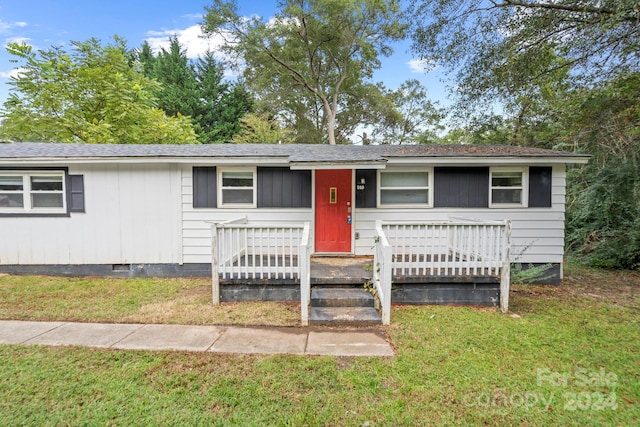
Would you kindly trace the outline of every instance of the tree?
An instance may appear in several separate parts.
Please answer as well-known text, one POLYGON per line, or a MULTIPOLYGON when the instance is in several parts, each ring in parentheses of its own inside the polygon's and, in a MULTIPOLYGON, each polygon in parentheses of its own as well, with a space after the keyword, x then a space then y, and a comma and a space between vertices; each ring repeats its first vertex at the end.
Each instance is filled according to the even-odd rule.
POLYGON ((13 43, 8 45, 7 50, 16 58, 15 63, 22 62, 19 75, 10 81, 10 94, 0 114, 3 119, 0 134, 3 138, 21 141, 28 140, 41 141, 100 143, 195 143, 195 134, 187 118, 181 116, 170 118, 155 107, 158 84, 147 78, 129 65, 123 40, 116 38, 114 44, 103 46, 96 38, 85 42, 71 42, 71 52, 55 47, 34 53, 29 45, 13 43))
POLYGON ((555 73, 559 70, 564 74, 587 83, 637 70, 640 63, 640 8, 637 0, 465 0, 438 0, 434 1, 414 0, 410 13, 415 17, 413 29, 413 50, 422 57, 447 68, 454 73, 457 90, 465 96, 460 105, 486 108, 487 101, 499 101, 512 100, 533 84, 541 86, 556 79, 555 73))
POLYGON ((382 116, 374 132, 374 138, 379 138, 381 143, 396 144, 402 144, 432 141, 436 139, 437 131, 442 130, 440 123, 444 114, 442 110, 438 108, 429 100, 426 88, 416 79, 406 80, 397 90, 387 92, 388 104, 392 107, 386 114, 382 116))
MULTIPOLYGON (((147 64, 152 64, 149 76, 161 83, 161 87, 158 93, 158 107, 165 111, 166 115, 173 116, 182 115, 194 118, 199 114, 201 101, 199 88, 194 69, 189 62, 186 53, 176 37, 171 37, 168 50, 162 49, 155 58, 149 59, 145 62, 141 60, 143 67, 147 64)), ((146 50, 143 43, 142 55, 146 50)), ((196 120, 193 125, 198 125, 196 120)))
POLYGON ((144 75, 148 77, 153 77, 154 73, 155 60, 156 58, 149 43, 145 40, 142 45, 140 49, 134 49, 131 56, 133 61, 138 61, 142 66, 142 71, 144 75))
POLYGON ((242 129, 241 120, 245 115, 254 111, 254 99, 246 89, 243 82, 230 83, 224 81, 224 68, 221 62, 215 59, 212 52, 206 52, 204 56, 198 59, 195 65, 196 80, 198 85, 200 104, 195 120, 198 124, 198 133, 200 141, 204 143, 221 143, 231 141, 242 129))
POLYGON ((232 142, 237 143, 269 143, 273 144, 282 143, 289 143, 293 142, 292 130, 285 128, 281 128, 277 122, 266 114, 247 113, 241 120, 242 131, 235 135, 232 142))
POLYGON ((253 99, 241 83, 232 84, 224 80, 224 68, 221 62, 216 60, 212 52, 206 52, 204 56, 194 62, 189 60, 186 51, 176 37, 171 37, 168 50, 163 48, 155 57, 146 41, 136 52, 135 57, 141 64, 146 76, 162 83, 158 93, 158 106, 169 116, 181 115, 190 117, 200 143, 218 143, 229 142, 240 129, 240 117, 253 110, 253 99))
POLYGON ((614 268, 627 268, 640 269, 640 73, 632 73, 617 78, 598 88, 579 91, 570 101, 565 104, 563 122, 564 133, 558 147, 593 154, 589 164, 582 168, 570 170, 568 174, 571 184, 568 188, 567 201, 567 241, 569 250, 592 265, 614 268))
MULTIPOLYGON (((207 8, 203 28, 207 34, 221 34, 227 38, 226 51, 236 55, 244 61, 244 72, 246 79, 259 93, 268 90, 280 96, 284 95, 285 102, 277 106, 292 116, 299 114, 300 107, 318 102, 322 109, 313 111, 320 114, 321 131, 326 128, 326 141, 330 144, 336 144, 336 129, 341 126, 340 113, 348 113, 346 106, 349 96, 356 97, 363 92, 364 82, 372 77, 373 71, 380 66, 379 56, 391 54, 390 42, 400 39, 404 36, 406 28, 398 19, 399 5, 398 0, 282 0, 280 11, 267 23, 256 17, 245 18, 238 15, 236 3, 222 0, 215 0, 213 5, 207 8), (299 102, 292 100, 291 95, 297 95, 299 102)), ((313 116, 308 119, 313 122, 313 116)))

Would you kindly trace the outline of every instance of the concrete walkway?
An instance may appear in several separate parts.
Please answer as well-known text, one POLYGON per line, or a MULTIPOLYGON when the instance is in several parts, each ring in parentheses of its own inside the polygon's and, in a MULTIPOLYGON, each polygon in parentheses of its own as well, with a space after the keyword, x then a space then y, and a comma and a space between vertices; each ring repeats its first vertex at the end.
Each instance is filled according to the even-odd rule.
POLYGON ((245 353, 351 356, 394 356, 394 351, 381 333, 373 330, 345 330, 327 329, 244 327, 228 326, 199 326, 144 324, 119 324, 27 321, 0 320, 0 344, 33 344, 57 346, 80 346, 135 350, 170 350, 224 353, 245 353))

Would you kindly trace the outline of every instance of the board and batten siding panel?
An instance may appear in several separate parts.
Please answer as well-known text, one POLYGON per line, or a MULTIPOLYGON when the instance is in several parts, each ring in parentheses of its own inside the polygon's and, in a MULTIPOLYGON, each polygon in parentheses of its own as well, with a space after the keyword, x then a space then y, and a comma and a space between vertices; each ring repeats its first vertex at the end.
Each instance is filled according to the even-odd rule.
POLYGON ((435 167, 434 172, 434 207, 488 208, 489 204, 489 167, 435 167))
POLYGON ((84 175, 85 213, 73 213, 68 217, 7 217, 1 219, 0 264, 110 264, 133 263, 180 263, 181 237, 180 218, 180 182, 176 165, 120 165, 116 164, 88 165, 77 164, 69 167, 69 174, 84 175))
POLYGON ((374 244, 373 240, 375 221, 404 222, 445 221, 452 217, 463 217, 484 220, 499 220, 510 219, 512 223, 512 258, 515 262, 530 263, 561 263, 564 251, 565 168, 562 164, 552 167, 551 208, 490 209, 470 208, 395 209, 356 209, 354 219, 359 238, 356 242, 356 253, 360 255, 370 254, 374 244))
POLYGON ((289 168, 271 167, 257 167, 257 204, 258 208, 311 208, 312 204, 311 196, 312 194, 312 176, 311 171, 305 170, 290 170, 289 168))
POLYGON ((288 226, 294 224, 301 224, 313 221, 312 208, 253 208, 249 209, 211 208, 193 208, 193 182, 192 175, 193 165, 183 165, 182 170, 182 245, 184 263, 211 263, 211 222, 221 222, 246 216, 251 223, 288 226))

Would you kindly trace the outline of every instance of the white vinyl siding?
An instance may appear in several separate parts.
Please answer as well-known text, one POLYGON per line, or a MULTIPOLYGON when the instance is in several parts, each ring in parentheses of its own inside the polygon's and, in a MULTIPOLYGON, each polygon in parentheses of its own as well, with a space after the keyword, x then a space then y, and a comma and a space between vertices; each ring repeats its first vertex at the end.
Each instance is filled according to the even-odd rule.
POLYGON ((378 201, 378 207, 398 206, 413 207, 427 207, 432 206, 431 182, 432 172, 423 170, 421 171, 410 170, 408 171, 379 171, 378 201))
POLYGON ((526 207, 528 202, 528 176, 525 168, 506 169, 504 168, 490 168, 489 207, 526 207))
MULTIPOLYGON (((180 216, 180 182, 176 165, 144 164, 140 165, 112 164, 77 164, 69 167, 69 174, 80 174, 84 175, 85 213, 57 218, 42 216, 13 216, 0 218, 2 231, 0 239, 0 264, 94 264, 179 263, 181 259, 180 216)), ((33 176, 43 176, 40 171, 33 176)))
POLYGON ((51 213, 55 214, 66 213, 65 180, 65 175, 63 171, 28 171, 14 172, 0 171, 0 213, 51 213))

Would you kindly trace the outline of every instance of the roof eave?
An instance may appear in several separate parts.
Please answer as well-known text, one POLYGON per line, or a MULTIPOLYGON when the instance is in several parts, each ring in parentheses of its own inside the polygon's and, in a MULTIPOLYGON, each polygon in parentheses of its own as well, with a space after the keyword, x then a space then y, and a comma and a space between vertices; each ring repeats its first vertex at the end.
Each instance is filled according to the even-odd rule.
POLYGON ((424 164, 433 165, 444 164, 448 165, 495 164, 503 165, 514 164, 520 165, 533 164, 586 164, 591 156, 433 156, 431 157, 389 157, 389 164, 424 164))

